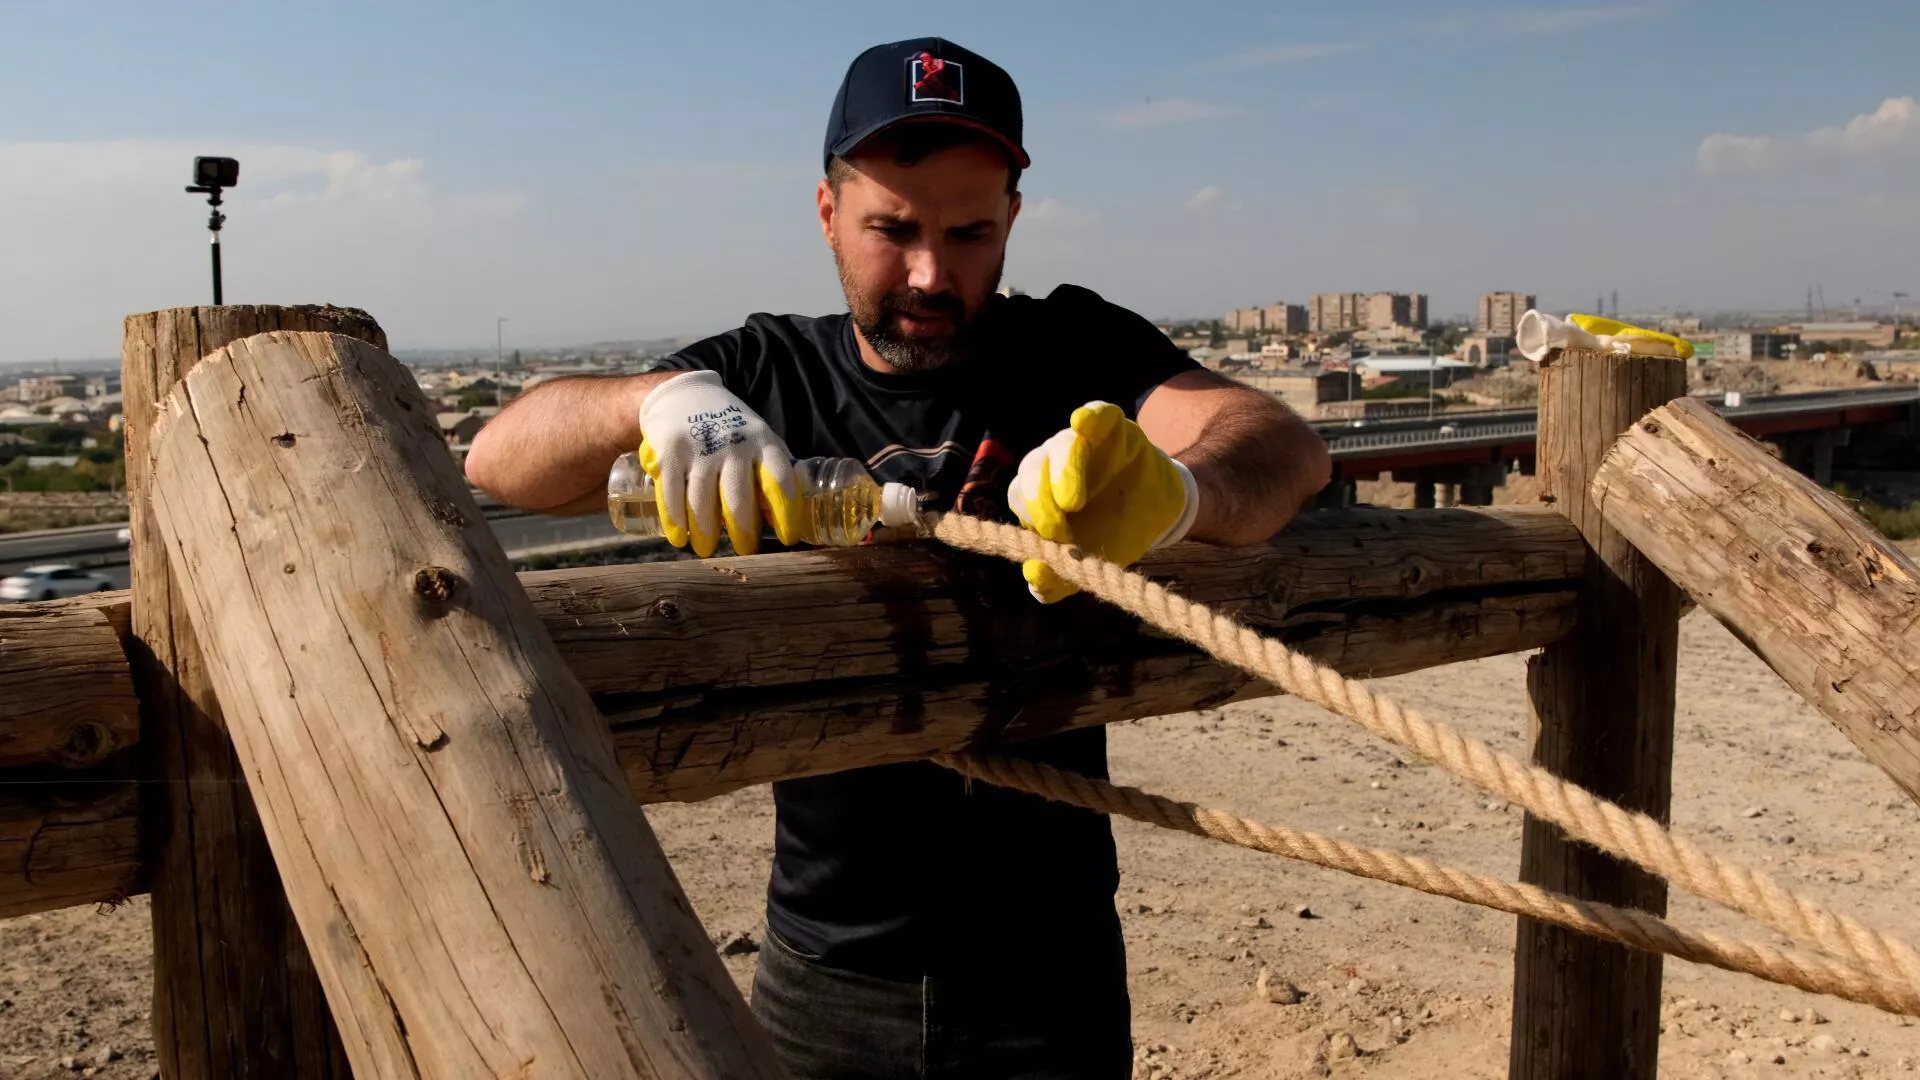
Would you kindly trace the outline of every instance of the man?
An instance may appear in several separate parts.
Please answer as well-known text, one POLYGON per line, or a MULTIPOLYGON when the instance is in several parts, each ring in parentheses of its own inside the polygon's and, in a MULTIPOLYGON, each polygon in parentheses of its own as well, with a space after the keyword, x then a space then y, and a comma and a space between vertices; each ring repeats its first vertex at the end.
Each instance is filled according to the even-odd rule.
MULTIPOLYGON (((599 509, 611 459, 644 439, 643 462, 656 479, 671 540, 708 556, 724 530, 738 553, 760 549, 763 516, 783 542, 796 536, 791 456, 856 456, 881 480, 913 484, 929 507, 1007 518, 1124 563, 1179 537, 1236 545, 1272 536, 1328 478, 1329 462, 1317 435, 1272 399, 1201 370, 1144 319, 1069 285, 1042 299, 995 295, 1010 230, 1020 209, 1021 103, 1009 75, 982 57, 942 39, 879 45, 852 61, 830 115, 817 201, 820 225, 838 268, 850 314, 815 318, 752 314, 744 326, 683 349, 665 371, 630 378, 557 380, 526 394, 480 432, 466 462, 471 480, 508 503, 550 513, 599 509)), ((1132 1053, 1124 952, 1113 899, 1119 874, 1105 818, 961 779, 928 763, 907 763, 775 784, 776 847, 753 1007, 796 1077, 1127 1077, 1132 1053)), ((1105 732, 1092 728, 1019 744, 1017 753, 1104 778, 1105 732)), ((1037 598, 1057 602, 1072 589, 1037 564, 1024 571, 1037 598)))

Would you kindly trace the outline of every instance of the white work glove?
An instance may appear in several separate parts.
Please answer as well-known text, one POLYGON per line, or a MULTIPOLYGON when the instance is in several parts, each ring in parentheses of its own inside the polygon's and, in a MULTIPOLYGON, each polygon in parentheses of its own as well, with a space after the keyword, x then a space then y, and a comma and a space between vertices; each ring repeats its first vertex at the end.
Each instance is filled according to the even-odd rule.
POLYGON ((643 439, 638 455, 642 466, 654 482, 666 538, 678 548, 690 543, 701 558, 713 555, 723 525, 736 553, 757 553, 763 518, 771 523, 783 545, 794 543, 799 534, 800 501, 790 453, 781 438, 750 408, 726 388, 717 372, 698 370, 670 377, 649 390, 637 416, 643 439))

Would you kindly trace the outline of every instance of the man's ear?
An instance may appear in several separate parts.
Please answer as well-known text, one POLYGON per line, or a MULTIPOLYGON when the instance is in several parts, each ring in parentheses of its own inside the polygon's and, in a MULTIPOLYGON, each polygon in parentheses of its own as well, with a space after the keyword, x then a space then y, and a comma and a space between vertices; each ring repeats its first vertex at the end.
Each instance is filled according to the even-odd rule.
POLYGON ((1017 191, 1011 195, 1008 223, 1007 226, 1009 233, 1022 208, 1022 195, 1017 191))
POLYGON ((822 178, 818 185, 816 195, 819 218, 823 236, 831 245, 833 218, 836 210, 834 193, 828 179, 822 178))

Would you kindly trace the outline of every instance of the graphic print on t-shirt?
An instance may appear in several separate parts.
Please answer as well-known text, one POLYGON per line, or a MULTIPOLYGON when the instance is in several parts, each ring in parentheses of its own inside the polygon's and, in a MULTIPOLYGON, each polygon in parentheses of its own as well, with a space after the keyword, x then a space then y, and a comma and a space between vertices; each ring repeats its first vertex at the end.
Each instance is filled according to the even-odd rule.
POLYGON ((993 520, 1002 520, 1006 507, 1006 494, 1013 474, 1011 468, 1015 463, 1014 454, 994 440, 989 433, 982 439, 955 503, 955 510, 972 516, 993 520))

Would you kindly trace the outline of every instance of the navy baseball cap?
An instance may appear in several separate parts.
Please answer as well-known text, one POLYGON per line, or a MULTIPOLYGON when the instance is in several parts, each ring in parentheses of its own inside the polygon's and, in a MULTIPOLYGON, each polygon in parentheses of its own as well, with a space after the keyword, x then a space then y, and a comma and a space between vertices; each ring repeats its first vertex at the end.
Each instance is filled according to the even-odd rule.
POLYGON ((975 53, 944 39, 929 36, 872 47, 853 59, 836 97, 827 127, 823 168, 836 156, 844 156, 869 137, 901 123, 930 121, 954 123, 977 129, 1001 143, 1022 170, 1031 164, 1022 144, 1022 112, 1019 94, 1011 77, 1002 68, 975 53))

